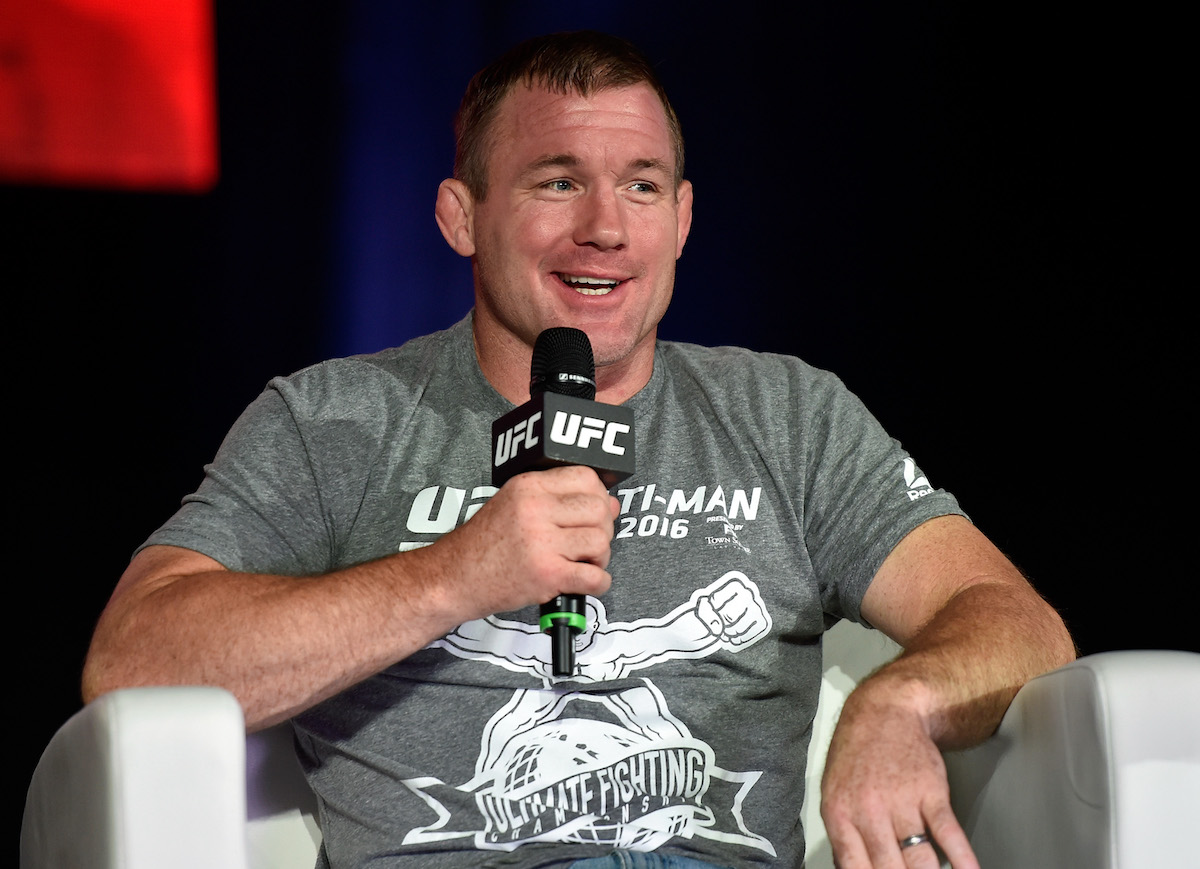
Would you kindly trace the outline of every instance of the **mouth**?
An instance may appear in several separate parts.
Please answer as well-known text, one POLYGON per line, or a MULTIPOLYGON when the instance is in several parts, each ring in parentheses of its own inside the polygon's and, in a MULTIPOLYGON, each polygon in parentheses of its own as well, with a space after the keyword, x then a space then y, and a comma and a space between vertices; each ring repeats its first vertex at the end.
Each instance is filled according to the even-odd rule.
POLYGON ((570 275, 563 273, 556 273, 558 278, 565 284, 580 294, 590 296, 605 296, 625 281, 617 279, 570 275))

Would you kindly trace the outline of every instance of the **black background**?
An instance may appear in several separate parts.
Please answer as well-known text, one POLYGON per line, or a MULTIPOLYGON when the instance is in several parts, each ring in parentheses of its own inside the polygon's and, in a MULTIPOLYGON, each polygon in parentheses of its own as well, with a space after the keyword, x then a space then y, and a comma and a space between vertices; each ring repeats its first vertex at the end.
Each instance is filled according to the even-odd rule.
MULTIPOLYGON (((1176 204, 1186 202, 1169 22, 981 4, 918 3, 884 11, 806 6, 782 16, 752 2, 720 15, 701 15, 682 3, 614 4, 603 14, 537 14, 550 4, 480 3, 449 15, 397 13, 375 39, 394 37, 420 79, 374 83, 402 95, 420 89, 437 123, 419 118, 395 131, 404 138, 429 137, 415 208, 398 202, 435 258, 449 258, 431 220, 434 186, 450 170, 449 118, 468 73, 520 35, 589 24, 638 40, 658 64, 684 123, 696 220, 663 336, 792 353, 839 373, 918 459, 934 485, 946 487, 1064 614, 1084 654, 1127 648, 1197 648, 1179 527, 1191 514, 1195 382, 1176 204)), ((363 25, 345 11, 313 11, 272 0, 252 5, 216 3, 222 179, 208 195, 183 195, 0 186, 9 353, 6 419, 11 508, 10 719, 18 725, 16 787, 22 795, 40 750, 78 705, 78 676, 92 626, 131 552, 191 491, 229 424, 270 378, 337 352, 377 349, 330 336, 331 313, 347 296, 349 236, 381 219, 346 213, 345 179, 356 170, 350 127, 363 25)), ((405 255, 393 263, 398 310, 425 304, 405 255)), ((470 304, 465 262, 442 292, 446 326, 470 304)), ((416 320, 394 327, 396 344, 416 320)))

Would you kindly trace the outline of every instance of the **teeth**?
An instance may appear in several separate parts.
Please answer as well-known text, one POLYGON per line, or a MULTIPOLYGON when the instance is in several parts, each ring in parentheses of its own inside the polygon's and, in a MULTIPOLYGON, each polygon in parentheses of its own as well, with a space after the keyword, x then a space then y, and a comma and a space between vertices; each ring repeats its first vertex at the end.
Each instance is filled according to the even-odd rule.
POLYGON ((606 295, 618 286, 621 281, 582 276, 560 275, 561 279, 580 293, 585 295, 598 296, 606 295))

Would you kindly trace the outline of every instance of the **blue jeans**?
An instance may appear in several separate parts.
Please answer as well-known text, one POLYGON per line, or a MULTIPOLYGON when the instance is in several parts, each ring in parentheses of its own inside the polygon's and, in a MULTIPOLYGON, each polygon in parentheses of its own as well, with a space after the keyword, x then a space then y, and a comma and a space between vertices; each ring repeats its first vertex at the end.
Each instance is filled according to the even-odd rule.
POLYGON ((650 852, 615 851, 607 856, 583 859, 570 864, 569 869, 726 869, 713 864, 687 857, 671 856, 663 856, 650 852))

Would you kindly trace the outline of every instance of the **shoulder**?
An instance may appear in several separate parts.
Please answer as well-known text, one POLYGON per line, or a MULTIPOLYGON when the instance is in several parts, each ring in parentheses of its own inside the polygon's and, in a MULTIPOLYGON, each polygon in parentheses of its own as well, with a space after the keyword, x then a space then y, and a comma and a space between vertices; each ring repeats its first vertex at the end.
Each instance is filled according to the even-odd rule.
POLYGON ((461 351, 462 338, 459 328, 455 327, 415 338, 401 345, 372 353, 329 359, 270 381, 267 392, 279 395, 295 415, 306 417, 331 417, 382 413, 418 401, 431 390, 447 387, 441 381, 454 381, 461 351))
POLYGON ((666 376, 677 387, 698 389, 709 395, 733 401, 759 400, 788 404, 819 404, 852 395, 842 381, 835 373, 814 366, 795 356, 759 351, 733 346, 710 347, 682 342, 659 341, 657 359, 664 367, 666 376))

